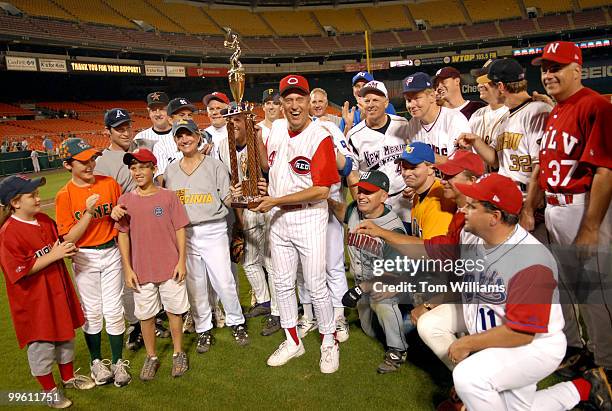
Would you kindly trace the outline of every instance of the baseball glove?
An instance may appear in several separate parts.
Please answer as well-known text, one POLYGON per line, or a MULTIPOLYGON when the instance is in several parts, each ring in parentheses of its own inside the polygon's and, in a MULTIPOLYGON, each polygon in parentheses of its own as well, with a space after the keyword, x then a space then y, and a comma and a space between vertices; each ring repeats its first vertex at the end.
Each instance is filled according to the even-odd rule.
POLYGON ((243 262, 244 256, 244 248, 245 242, 243 232, 240 230, 236 230, 233 235, 230 246, 230 253, 231 261, 238 264, 243 262))

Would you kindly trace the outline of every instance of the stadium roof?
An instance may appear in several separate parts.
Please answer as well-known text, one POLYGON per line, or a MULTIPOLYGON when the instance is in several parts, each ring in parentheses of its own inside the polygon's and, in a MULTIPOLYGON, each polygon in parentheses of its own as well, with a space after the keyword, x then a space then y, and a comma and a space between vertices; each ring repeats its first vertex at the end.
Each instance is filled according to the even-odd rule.
POLYGON ((303 9, 313 8, 348 7, 361 6, 405 4, 411 2, 416 2, 415 0, 409 1, 387 0, 378 0, 374 1, 368 0, 165 0, 168 2, 202 4, 212 7, 224 8, 229 7, 236 7, 254 9, 298 8, 303 9))

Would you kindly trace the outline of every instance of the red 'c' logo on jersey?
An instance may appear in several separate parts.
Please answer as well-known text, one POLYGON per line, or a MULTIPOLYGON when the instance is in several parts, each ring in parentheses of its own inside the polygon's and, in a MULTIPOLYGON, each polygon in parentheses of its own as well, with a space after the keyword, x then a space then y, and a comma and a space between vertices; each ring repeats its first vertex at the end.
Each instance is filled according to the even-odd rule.
POLYGON ((299 156, 290 161, 289 163, 292 169, 296 174, 301 175, 308 175, 310 172, 310 159, 307 158, 302 156, 299 156))

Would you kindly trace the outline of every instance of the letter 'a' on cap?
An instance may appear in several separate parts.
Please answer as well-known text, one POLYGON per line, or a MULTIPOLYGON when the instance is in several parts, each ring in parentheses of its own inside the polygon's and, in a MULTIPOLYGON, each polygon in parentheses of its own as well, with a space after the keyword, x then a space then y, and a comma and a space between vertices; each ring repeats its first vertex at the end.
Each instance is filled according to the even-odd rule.
POLYGON ((377 94, 386 98, 388 98, 388 93, 386 87, 383 82, 373 80, 364 85, 360 90, 359 93, 360 96, 363 97, 367 94, 372 93, 377 94))
POLYGON ((137 149, 130 153, 125 153, 123 157, 123 163, 129 167, 134 159, 135 160, 140 163, 146 163, 150 162, 157 166, 157 160, 155 156, 149 149, 143 147, 137 149))
POLYGON ((435 155, 432 148, 428 144, 421 142, 413 142, 405 148, 400 157, 395 160, 395 163, 398 163, 402 161, 405 161, 413 165, 417 165, 424 162, 435 163, 435 155))
POLYGON ((81 138, 67 138, 60 144, 59 151, 60 158, 64 161, 72 160, 73 159, 81 161, 89 161, 92 157, 101 155, 101 152, 93 147, 81 138))
POLYGON ((532 64, 537 66, 541 65, 543 60, 554 62, 565 65, 574 62, 582 66, 583 61, 582 58, 582 51, 574 42, 557 41, 556 42, 552 42, 546 45, 543 50, 543 55, 532 60, 532 64))
POLYGON ((426 89, 432 89, 432 84, 429 75, 423 72, 417 72, 407 77, 402 81, 403 87, 403 93, 418 92, 422 91, 426 89))
POLYGON ((304 77, 300 75, 291 74, 281 79, 279 86, 279 91, 281 96, 285 96, 291 92, 297 92, 304 95, 309 94, 310 90, 308 82, 304 77))
POLYGON ((390 184, 388 176, 384 173, 375 169, 374 171, 365 172, 361 174, 359 182, 351 186, 361 188, 369 192, 373 193, 379 191, 381 189, 388 193, 390 184))
POLYGON ((523 199, 522 194, 515 182, 509 178, 496 173, 486 174, 481 177, 473 184, 466 184, 456 183, 455 187, 464 195, 479 201, 486 201, 491 203, 501 210, 505 211, 513 215, 518 215, 522 208, 523 199))
POLYGON ((184 119, 180 119, 180 120, 174 122, 172 126, 172 135, 176 137, 176 135, 180 129, 186 129, 191 133, 199 133, 199 129, 197 125, 193 120, 189 119, 188 120, 184 119))
POLYGON ((131 122, 131 118, 129 113, 126 109, 120 108, 113 108, 105 112, 104 119, 105 126, 109 128, 114 128, 126 122, 131 122))
POLYGON ((45 177, 30 179, 29 177, 22 175, 12 175, 7 177, 0 182, 0 205, 8 205, 13 198, 20 194, 27 194, 32 192, 39 187, 45 185, 46 181, 45 177))
POLYGON ((485 171, 485 166, 481 157, 471 151, 465 150, 457 150, 448 157, 446 162, 433 165, 436 168, 446 175, 450 176, 454 176, 466 170, 471 172, 476 176, 481 176, 485 171))

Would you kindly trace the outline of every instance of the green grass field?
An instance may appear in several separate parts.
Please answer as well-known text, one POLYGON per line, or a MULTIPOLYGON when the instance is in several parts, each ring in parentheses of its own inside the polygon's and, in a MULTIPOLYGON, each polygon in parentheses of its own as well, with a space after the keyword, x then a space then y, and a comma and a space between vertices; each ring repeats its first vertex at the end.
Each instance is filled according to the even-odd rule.
MULTIPOLYGON (((368 337, 360 330, 356 310, 347 310, 350 326, 350 339, 341 345, 340 370, 331 376, 319 373, 319 335, 309 335, 305 339, 306 354, 282 367, 272 369, 266 365, 266 360, 285 336, 279 333, 266 338, 259 335, 262 326, 260 318, 248 320, 251 344, 243 349, 234 343, 229 328, 214 329, 216 343, 208 354, 196 354, 194 335, 185 336, 184 346, 190 358, 190 369, 183 377, 175 379, 170 376, 172 348, 170 339, 158 339, 158 352, 162 365, 154 381, 145 384, 137 378, 145 356, 144 348, 135 353, 125 350, 123 356, 131 362, 132 383, 126 387, 105 386, 82 392, 68 391, 68 395, 74 402, 75 409, 124 409, 128 410, 161 409, 288 409, 377 409, 430 410, 444 398, 451 384, 450 373, 417 342, 412 343, 408 356, 408 363, 394 374, 378 375, 375 370, 385 354, 381 343, 368 337)), ((6 290, 3 285, 0 297, 0 343, 4 353, 0 358, 0 390, 3 394, 8 391, 37 391, 40 387, 30 374, 25 350, 18 350, 6 296, 6 290)), ((48 184, 40 189, 44 201, 53 199, 55 193, 69 178, 69 173, 60 171, 46 174, 48 184)), ((81 331, 77 333, 75 366, 85 373, 89 372, 87 349, 81 331)), ((246 308, 249 302, 248 283, 241 272, 240 292, 242 305, 246 308)), ((108 340, 103 338, 103 354, 110 356, 108 340)), ((52 206, 43 209, 51 216, 55 214, 52 206)))

